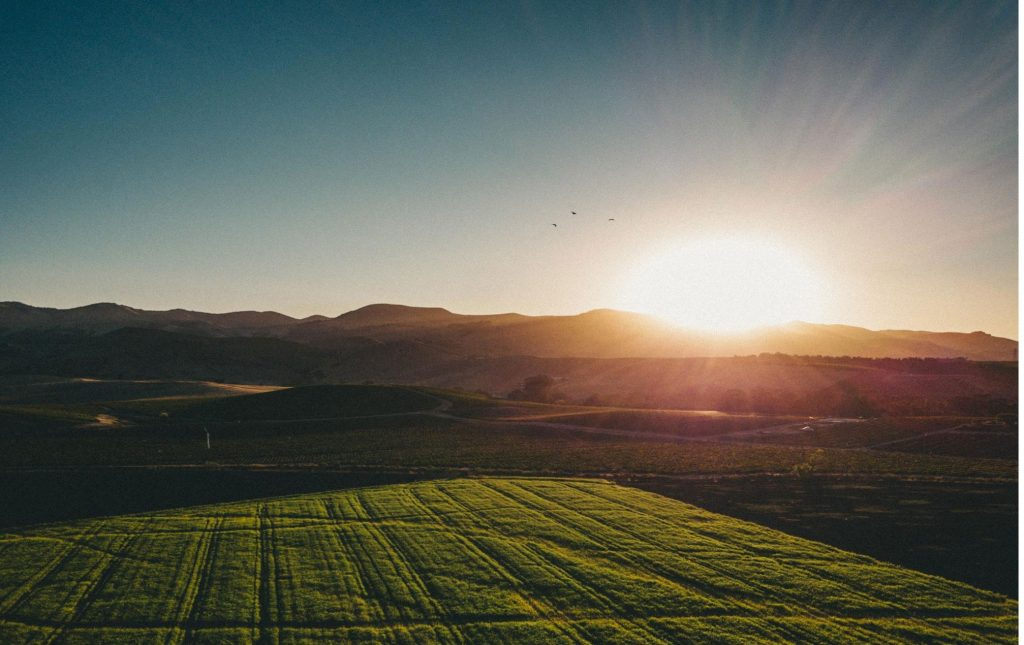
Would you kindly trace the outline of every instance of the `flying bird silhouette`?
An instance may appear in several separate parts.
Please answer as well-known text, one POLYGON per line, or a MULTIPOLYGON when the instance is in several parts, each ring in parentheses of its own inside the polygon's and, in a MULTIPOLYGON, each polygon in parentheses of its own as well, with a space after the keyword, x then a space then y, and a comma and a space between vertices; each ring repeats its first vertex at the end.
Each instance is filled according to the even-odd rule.
POLYGON ((578 213, 575 211, 571 211, 571 214, 575 215, 578 213))
POLYGON ((609 218, 608 221, 615 221, 615 219, 613 218, 609 218))
POLYGON ((559 226, 555 223, 550 224, 554 227, 555 227, 559 226))

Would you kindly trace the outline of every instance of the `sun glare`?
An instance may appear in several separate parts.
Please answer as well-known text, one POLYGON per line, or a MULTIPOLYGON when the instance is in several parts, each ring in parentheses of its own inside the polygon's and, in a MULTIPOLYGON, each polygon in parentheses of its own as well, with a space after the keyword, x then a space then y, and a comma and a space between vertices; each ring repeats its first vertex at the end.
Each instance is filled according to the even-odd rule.
POLYGON ((779 324, 795 320, 820 321, 826 302, 826 293, 819 276, 794 253, 771 241, 762 239, 719 238, 696 240, 665 248, 638 264, 626 280, 622 302, 624 309, 652 314, 678 326, 717 332, 739 332, 761 326, 779 324))

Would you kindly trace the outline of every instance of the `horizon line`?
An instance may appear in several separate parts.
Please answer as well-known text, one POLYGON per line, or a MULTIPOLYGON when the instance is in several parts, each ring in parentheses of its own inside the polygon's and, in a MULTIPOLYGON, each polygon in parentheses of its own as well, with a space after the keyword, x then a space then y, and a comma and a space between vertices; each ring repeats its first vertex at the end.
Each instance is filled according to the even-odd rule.
POLYGON ((493 317, 514 315, 529 318, 571 318, 599 312, 611 312, 647 318, 657 323, 686 332, 722 336, 740 336, 800 324, 828 327, 849 327, 874 332, 905 332, 939 334, 944 333, 973 334, 985 334, 991 337, 1019 342, 1019 337, 1002 336, 980 329, 968 331, 956 330, 915 329, 910 327, 896 327, 876 328, 844 322, 817 322, 801 320, 792 320, 770 325, 761 325, 743 330, 716 330, 682 326, 648 313, 610 307, 598 307, 575 313, 525 313, 514 311, 478 313, 455 312, 443 306, 415 305, 387 302, 374 302, 344 311, 337 315, 315 314, 300 317, 274 309, 240 309, 224 311, 207 311, 182 307, 172 307, 168 309, 147 309, 112 301, 100 301, 69 307, 59 307, 29 304, 20 300, 0 300, 0 305, 14 304, 39 309, 66 311, 102 305, 109 305, 149 313, 168 313, 174 311, 182 311, 199 314, 224 315, 241 313, 274 314, 284 316, 298 322, 312 318, 335 319, 343 315, 376 306, 401 307, 410 309, 439 310, 457 316, 493 317))

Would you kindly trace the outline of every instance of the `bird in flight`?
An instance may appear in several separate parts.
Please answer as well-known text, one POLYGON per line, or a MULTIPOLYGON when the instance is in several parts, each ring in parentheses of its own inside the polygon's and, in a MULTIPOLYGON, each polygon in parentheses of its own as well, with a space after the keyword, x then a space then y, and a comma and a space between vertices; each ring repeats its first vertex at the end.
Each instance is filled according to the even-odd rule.
POLYGON ((554 227, 555 227, 559 226, 555 223, 550 224, 554 227))
POLYGON ((613 218, 609 218, 608 221, 615 221, 615 219, 613 218))
POLYGON ((571 211, 572 216, 573 215, 575 215, 578 213, 575 211, 571 211))

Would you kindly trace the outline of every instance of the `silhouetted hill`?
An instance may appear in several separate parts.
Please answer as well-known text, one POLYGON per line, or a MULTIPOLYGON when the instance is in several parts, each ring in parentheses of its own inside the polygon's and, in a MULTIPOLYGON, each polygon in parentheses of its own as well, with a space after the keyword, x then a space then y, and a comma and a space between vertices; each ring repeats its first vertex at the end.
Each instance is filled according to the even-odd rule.
POLYGON ((870 416, 881 414, 991 414, 1016 410, 1018 365, 1014 362, 978 362, 961 359, 881 359, 772 355, 708 358, 614 358, 463 355, 437 343, 415 340, 380 340, 358 336, 329 349, 274 338, 198 336, 150 329, 126 328, 102 334, 64 330, 26 331, 0 336, 0 376, 40 374, 121 379, 187 379, 284 385, 373 382, 481 390, 502 396, 520 388, 526 378, 544 373, 557 385, 552 395, 569 401, 616 405, 788 413, 870 416))
POLYGON ((518 314, 476 315, 455 314, 443 308, 426 308, 387 304, 373 304, 341 315, 335 318, 306 322, 293 326, 284 332, 284 337, 300 342, 327 347, 336 347, 339 339, 354 336, 382 341, 404 340, 423 341, 444 345, 451 351, 465 351, 455 343, 451 343, 447 336, 458 333, 467 326, 482 325, 503 325, 530 319, 518 314))
POLYGON ((96 335, 84 332, 63 330, 25 331, 0 337, 0 374, 44 374, 122 379, 155 378, 174 378, 251 383, 292 384, 320 380, 324 375, 316 369, 326 362, 324 353, 311 347, 274 338, 218 338, 184 334, 159 330, 127 327, 96 335))
POLYGON ((36 329, 60 329, 104 332, 126 327, 141 327, 208 335, 250 335, 258 331, 290 326, 301 321, 279 313, 248 311, 216 314, 174 309, 167 311, 147 311, 111 303, 100 303, 69 309, 38 308, 15 302, 0 302, 0 333, 36 329))
POLYGON ((861 356, 870 358, 899 357, 968 358, 974 360, 1014 360, 1017 342, 976 332, 972 334, 895 331, 875 331, 851 326, 796 323, 729 335, 716 335, 680 329, 647 315, 609 310, 597 310, 574 316, 526 316, 510 314, 491 316, 462 316, 442 310, 403 311, 401 316, 361 316, 342 322, 338 319, 290 327, 286 338, 329 348, 341 337, 352 335, 382 341, 408 340, 423 343, 447 352, 467 356, 511 356, 616 358, 627 357, 688 357, 744 355, 768 353, 807 355, 861 356))
POLYGON ((449 324, 460 319, 460 316, 442 308, 429 308, 390 304, 373 304, 343 314, 333 319, 338 325, 353 328, 360 328, 399 324, 408 325, 432 325, 449 324))
POLYGON ((373 304, 332 318, 313 316, 300 320, 273 312, 245 312, 210 314, 177 309, 163 312, 144 311, 106 302, 67 310, 47 309, 9 302, 0 304, 0 335, 29 330, 61 330, 106 332, 125 327, 147 328, 205 336, 261 336, 278 338, 324 349, 342 351, 364 350, 364 358, 386 344, 402 343, 420 353, 442 356, 483 357, 516 356, 608 358, 642 357, 671 358, 745 355, 767 353, 831 356, 965 358, 984 361, 1016 359, 1017 341, 980 332, 968 333, 891 330, 876 331, 852 326, 796 322, 733 335, 715 335, 676 328, 647 315, 603 309, 572 316, 527 316, 518 314, 474 315, 456 314, 442 308, 426 308, 389 304, 373 304))

